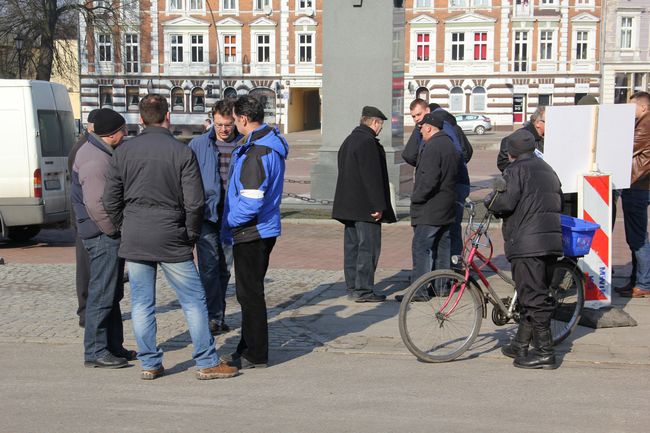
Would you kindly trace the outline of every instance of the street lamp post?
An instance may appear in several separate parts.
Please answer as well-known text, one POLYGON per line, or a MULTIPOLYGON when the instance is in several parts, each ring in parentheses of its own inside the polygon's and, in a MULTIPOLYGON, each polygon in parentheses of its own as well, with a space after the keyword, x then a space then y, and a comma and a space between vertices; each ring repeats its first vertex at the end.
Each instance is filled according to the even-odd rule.
POLYGON ((18 56, 18 63, 19 79, 22 79, 22 65, 21 52, 23 48, 24 41, 23 37, 19 34, 14 38, 15 48, 16 49, 18 56))

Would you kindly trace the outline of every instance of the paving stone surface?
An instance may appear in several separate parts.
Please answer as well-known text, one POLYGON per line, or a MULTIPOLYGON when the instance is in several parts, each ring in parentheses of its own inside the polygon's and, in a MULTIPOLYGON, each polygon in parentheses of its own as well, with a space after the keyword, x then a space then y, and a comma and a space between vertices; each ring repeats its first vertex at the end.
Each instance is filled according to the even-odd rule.
MULTIPOLYGON (((76 313, 76 298, 74 284, 74 265, 62 264, 11 264, 0 267, 0 342, 39 342, 56 343, 83 342, 83 329, 79 327, 76 313)), ((272 349, 310 350, 322 344, 308 333, 293 324, 290 318, 292 310, 304 304, 304 299, 308 299, 341 278, 341 272, 322 270, 291 270, 273 269, 268 272, 265 283, 269 322, 270 345, 272 349)), ((173 291, 159 271, 157 282, 157 322, 159 343, 170 346, 191 344, 190 338, 180 304, 173 291)), ((217 346, 232 349, 238 341, 241 318, 240 309, 235 297, 234 284, 230 284, 227 296, 227 322, 234 330, 217 338, 217 346)), ((132 332, 129 284, 125 285, 125 297, 121 304, 124 322, 126 344, 134 347, 134 338, 132 332)))

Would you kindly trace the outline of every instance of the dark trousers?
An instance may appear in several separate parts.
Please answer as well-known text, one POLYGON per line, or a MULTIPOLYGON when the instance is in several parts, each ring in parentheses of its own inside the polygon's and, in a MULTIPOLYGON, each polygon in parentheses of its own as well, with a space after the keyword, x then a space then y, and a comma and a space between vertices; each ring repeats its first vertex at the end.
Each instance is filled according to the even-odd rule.
POLYGON ((264 290, 264 278, 267 271, 271 252, 276 242, 276 238, 268 238, 250 242, 236 243, 233 247, 233 253, 235 270, 236 292, 237 299, 240 304, 242 313, 241 336, 236 352, 253 363, 268 363, 268 333, 267 314, 264 290))
POLYGON ((228 284, 230 277, 229 264, 230 260, 226 257, 226 251, 230 252, 229 249, 224 250, 221 242, 219 225, 209 221, 204 221, 201 229, 201 233, 196 245, 199 273, 206 295, 206 299, 209 319, 217 321, 219 324, 223 324, 225 319, 226 295, 228 284))
POLYGON ((462 221, 464 213, 465 200, 469 195, 471 186, 462 184, 457 184, 455 188, 456 194, 456 201, 455 205, 456 209, 456 218, 454 223, 450 227, 451 255, 462 256, 463 250, 463 244, 462 221))
POLYGON ((542 256, 540 257, 530 257, 511 259, 512 271, 512 275, 515 282, 519 305, 521 309, 522 319, 533 325, 543 326, 548 327, 555 308, 555 300, 549 296, 549 276, 548 267, 558 259, 554 256, 542 256))
POLYGON ((91 361, 104 356, 109 352, 118 353, 123 347, 123 327, 120 306, 124 293, 123 278, 125 261, 118 257, 120 238, 114 239, 103 234, 83 241, 90 258, 90 281, 86 306, 86 317, 84 337, 85 361, 91 361))
POLYGON ((450 243, 450 225, 438 226, 419 224, 413 227, 412 254, 413 267, 411 277, 411 282, 414 282, 421 276, 436 269, 447 269, 451 266, 450 243))
POLYGON ((346 284, 348 291, 351 291, 353 296, 362 296, 372 292, 374 285, 374 277, 380 255, 381 247, 381 223, 357 222, 351 221, 345 223, 344 236, 344 271, 346 284))
POLYGON ((85 318, 86 302, 88 295, 88 289, 90 278, 90 258, 81 238, 76 237, 76 291, 78 302, 77 314, 79 317, 80 323, 85 323, 85 318))
POLYGON ((650 290, 650 241, 648 235, 648 206, 650 206, 650 191, 645 189, 638 189, 630 188, 622 191, 622 204, 623 206, 626 241, 632 252, 635 259, 633 262, 633 273, 632 280, 634 285, 644 290, 650 290))

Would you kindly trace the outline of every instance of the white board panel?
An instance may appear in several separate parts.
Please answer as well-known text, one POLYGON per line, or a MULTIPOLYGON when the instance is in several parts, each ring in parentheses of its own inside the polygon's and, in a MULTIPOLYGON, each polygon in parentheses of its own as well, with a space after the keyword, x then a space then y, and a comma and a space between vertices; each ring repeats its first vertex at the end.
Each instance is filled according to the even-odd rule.
POLYGON ((562 190, 566 193, 578 191, 578 177, 589 171, 591 140, 593 128, 595 106, 583 105, 581 106, 567 106, 547 107, 545 121, 544 160, 555 170, 562 184, 562 190))
POLYGON ((598 125, 596 160, 598 166, 598 170, 612 175, 612 183, 613 189, 620 189, 629 188, 630 184, 635 122, 635 104, 605 104, 600 106, 598 125))

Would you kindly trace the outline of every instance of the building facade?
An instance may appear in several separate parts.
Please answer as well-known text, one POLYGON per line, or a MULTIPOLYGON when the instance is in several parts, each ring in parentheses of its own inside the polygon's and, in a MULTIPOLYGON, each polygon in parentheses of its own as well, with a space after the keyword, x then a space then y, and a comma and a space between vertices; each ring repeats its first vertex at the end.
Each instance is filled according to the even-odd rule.
POLYGON ((603 103, 626 103, 634 92, 642 90, 646 91, 650 90, 650 2, 646 0, 608 0, 605 5, 604 24, 603 89, 603 103))
MULTIPOLYGON (((100 33, 81 25, 80 36, 86 47, 81 56, 81 103, 84 114, 99 106, 107 106, 124 113, 133 133, 138 128, 137 102, 149 92, 161 93, 169 98, 175 134, 198 133, 211 104, 221 97, 250 93, 259 95, 265 103, 268 122, 281 123, 285 132, 320 128, 320 90, 322 81, 321 42, 323 0, 113 0, 121 3, 125 22, 112 32, 100 33)), ((406 13, 406 34, 404 67, 405 114, 408 114, 408 100, 417 97, 436 103, 455 114, 472 112, 489 116, 495 125, 510 127, 521 123, 540 105, 572 105, 585 94, 598 94, 600 85, 600 52, 601 0, 406 0, 403 5, 406 13)), ((367 0, 361 7, 374 7, 367 0)))
POLYGON ((419 97, 438 104, 452 113, 479 113, 490 117, 497 127, 521 124, 540 105, 572 105, 585 94, 598 94, 600 81, 599 58, 600 0, 412 0, 406 2, 407 22, 405 84, 407 97, 419 97))
POLYGON ((167 97, 170 103, 172 130, 177 135, 198 134, 212 104, 222 97, 250 94, 259 96, 265 104, 267 122, 283 124, 285 131, 320 128, 321 44, 320 1, 312 0, 114 0, 113 4, 120 7, 123 16, 120 25, 108 32, 94 31, 82 23, 80 27, 80 40, 85 42, 86 49, 81 56, 81 103, 85 121, 88 111, 98 107, 109 107, 124 114, 131 133, 136 133, 138 126, 138 101, 148 93, 159 93, 167 97))

